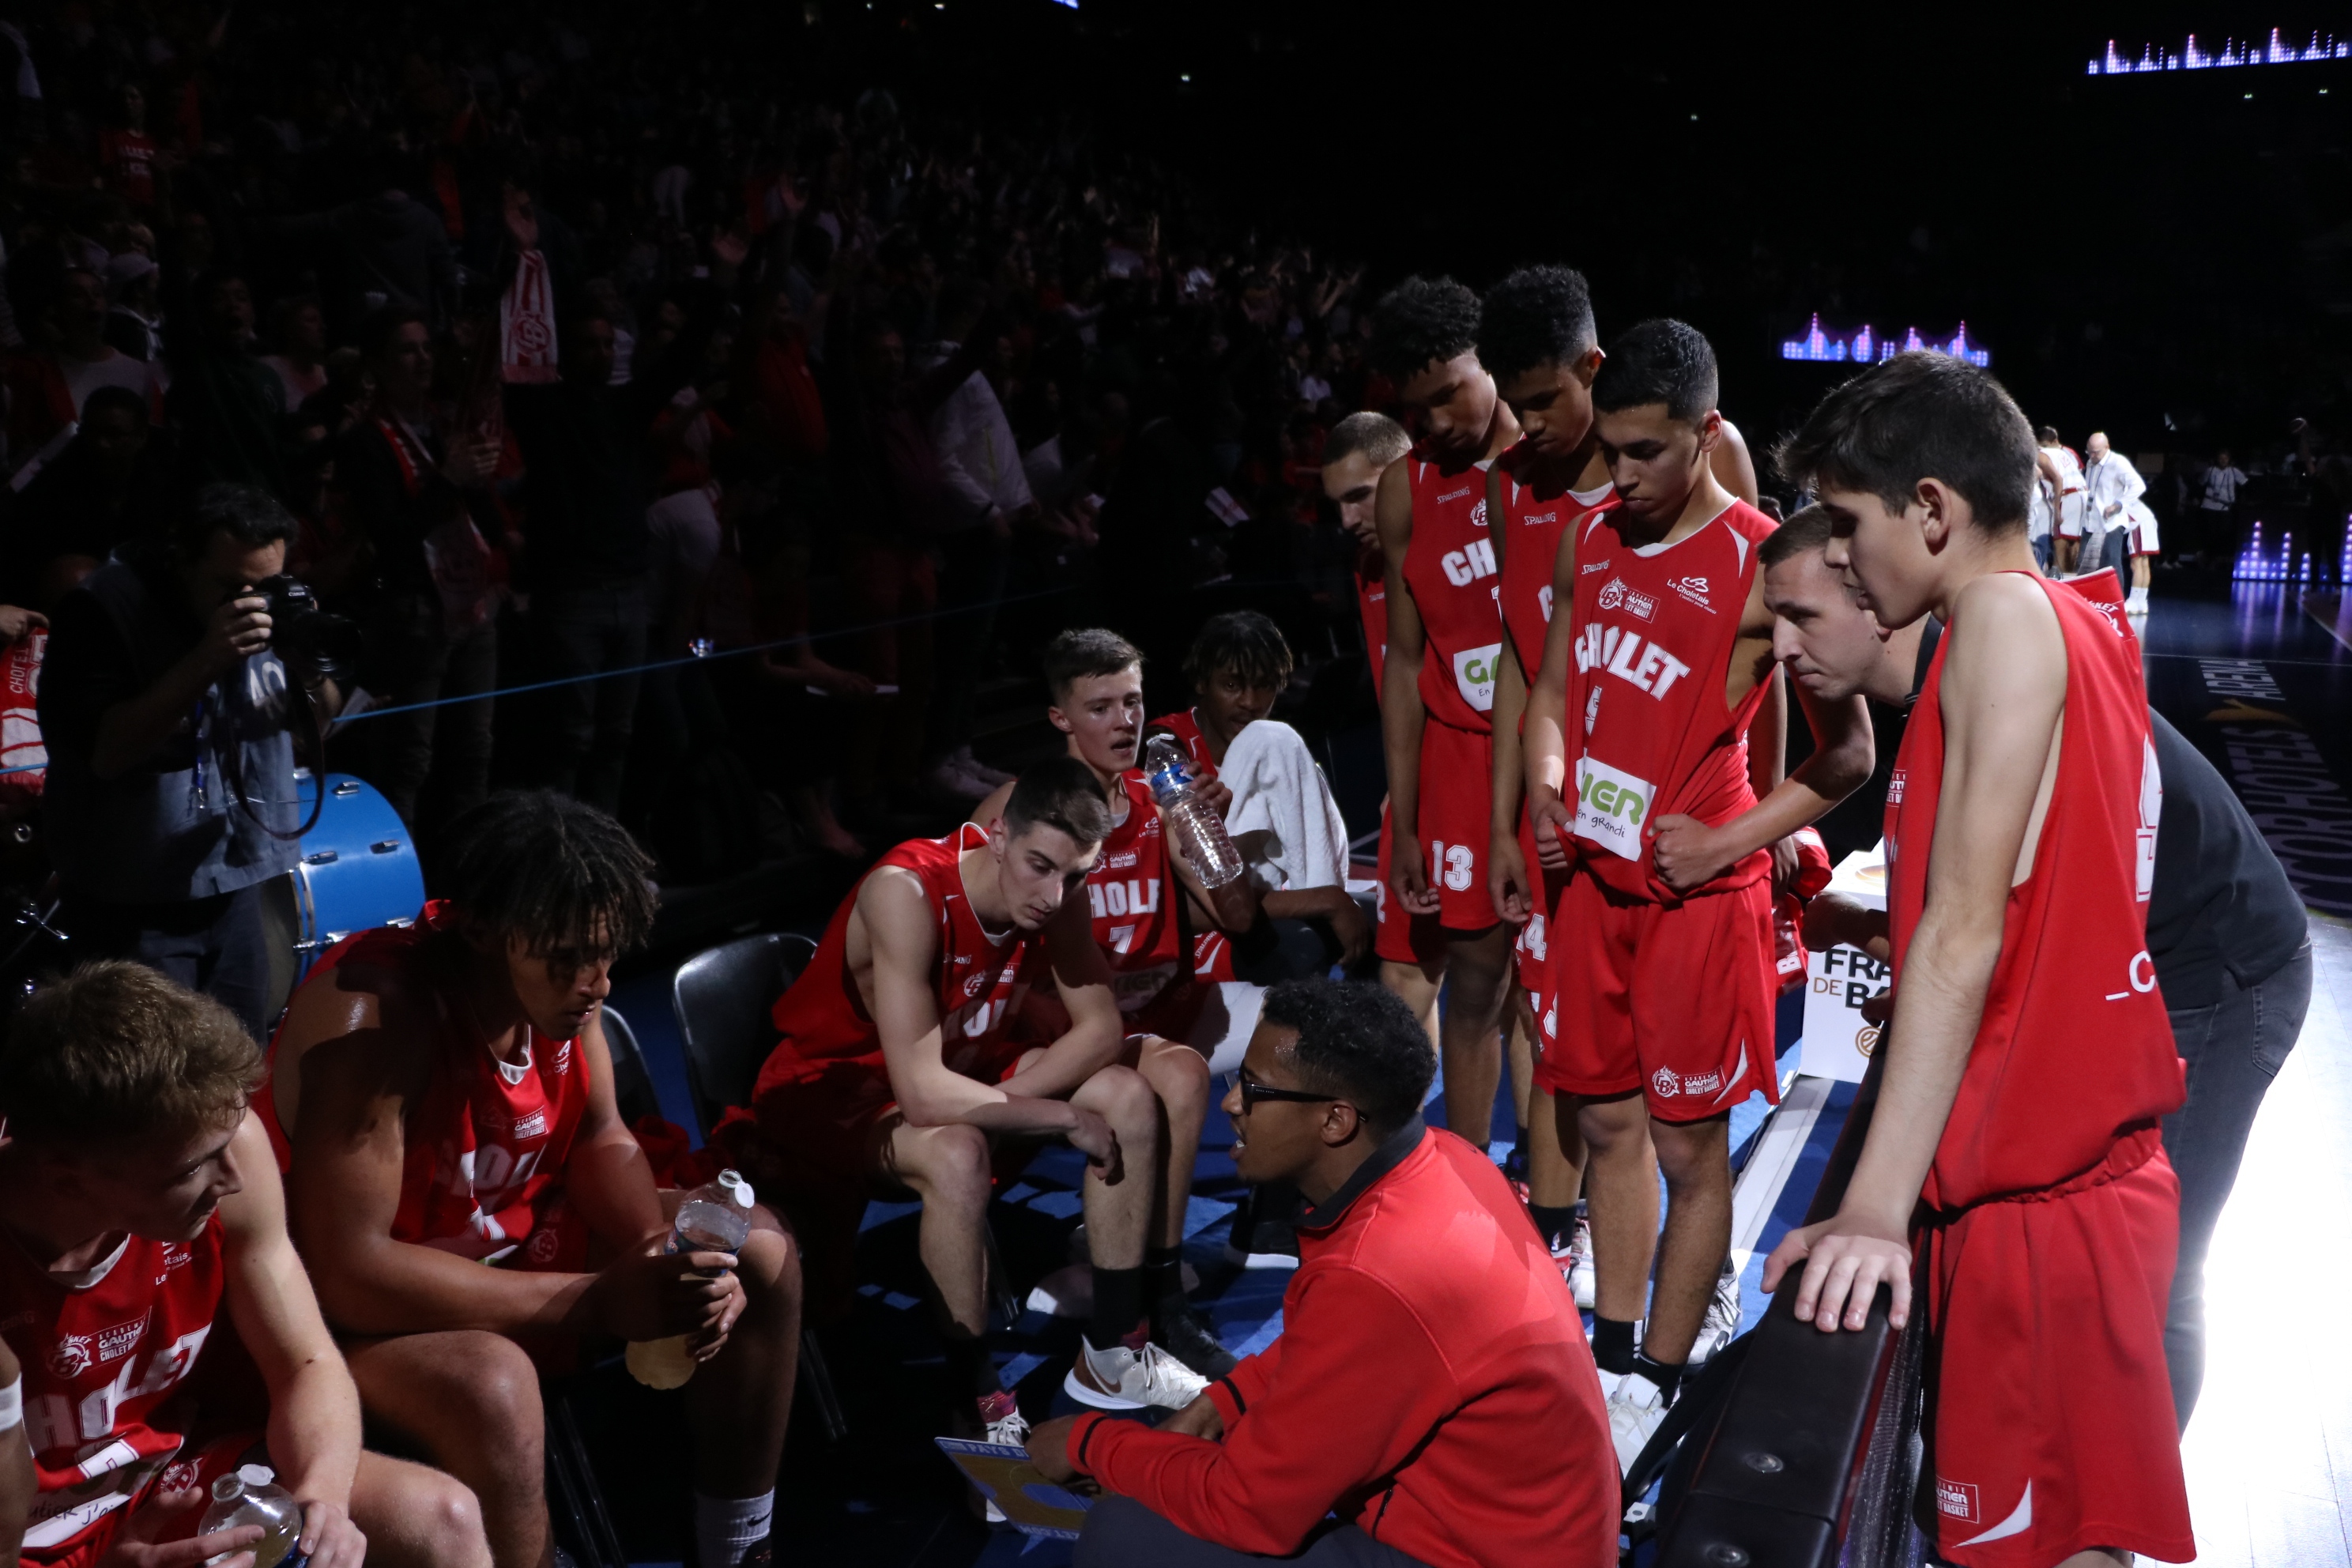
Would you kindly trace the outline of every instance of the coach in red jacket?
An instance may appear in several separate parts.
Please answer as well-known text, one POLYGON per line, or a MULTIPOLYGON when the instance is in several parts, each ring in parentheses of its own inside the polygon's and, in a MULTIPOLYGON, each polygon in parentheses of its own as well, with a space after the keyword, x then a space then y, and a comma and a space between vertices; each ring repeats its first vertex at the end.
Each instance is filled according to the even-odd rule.
POLYGON ((1570 1290, 1505 1180, 1479 1150, 1419 1120, 1434 1067, 1425 1033, 1394 994, 1374 986, 1309 979, 1273 987, 1225 1108, 1237 1131, 1233 1153, 1243 1180, 1298 1189, 1300 1265, 1286 1294, 1284 1335, 1156 1429, 1093 1414, 1045 1423, 1032 1435, 1031 1454, 1050 1478, 1090 1477, 1107 1495, 1090 1514, 1077 1552, 1078 1568, 1213 1568, 1272 1556, 1328 1568, 1609 1567, 1616 1563, 1619 1477, 1598 1380, 1570 1290))

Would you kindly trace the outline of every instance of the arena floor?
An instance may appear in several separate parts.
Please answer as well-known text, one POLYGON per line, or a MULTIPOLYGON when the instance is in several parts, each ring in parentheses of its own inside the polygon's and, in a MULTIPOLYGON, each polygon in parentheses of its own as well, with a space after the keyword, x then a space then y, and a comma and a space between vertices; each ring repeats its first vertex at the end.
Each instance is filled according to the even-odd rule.
MULTIPOLYGON (((2204 1395, 2184 1445, 2200 1563, 2221 1568, 2352 1568, 2352 1338, 2335 1332, 2335 1311, 2352 1292, 2352 922, 2326 911, 2352 912, 2352 795, 2300 826, 2291 868, 2313 907, 2318 979, 2304 1035, 2266 1101, 2209 1262, 2210 1363, 2204 1395)), ((797 1538, 799 1561, 858 1561, 882 1568, 1066 1563, 1067 1545, 986 1530, 971 1513, 955 1474, 930 1447, 940 1358, 918 1304, 912 1207, 875 1205, 859 1242, 861 1296, 851 1320, 825 1335, 851 1429, 842 1445, 828 1445, 796 1420, 779 1499, 778 1529, 797 1538)), ((2344 795, 2352 769, 2352 617, 2339 626, 2337 602, 2273 584, 2242 584, 2229 600, 2160 597, 2144 632, 2151 700, 2230 776, 2230 741, 2258 735, 2271 759, 2293 747, 2305 796, 2344 795)), ((1733 1140, 1743 1162, 1737 1237, 1751 1323, 1765 1305, 1757 1285, 1764 1255, 1802 1212, 1852 1096, 1849 1089, 1812 1081, 1769 1122, 1760 1097, 1736 1115, 1733 1140)), ((667 1417, 611 1369, 592 1377, 576 1398, 592 1451, 631 1457, 632 1468, 606 1476, 607 1497, 634 1561, 678 1563, 687 1551, 680 1510, 659 1505, 684 1493, 682 1443, 647 1444, 667 1417)), ((1222 1116, 1213 1116, 1200 1155, 1188 1257, 1203 1278, 1200 1294, 1229 1345, 1248 1352, 1279 1333, 1283 1272, 1237 1272, 1221 1260, 1235 1184, 1222 1116)), ((998 1205, 996 1226, 1013 1272, 1024 1284, 1063 1262, 1077 1213, 1076 1159, 1049 1150, 998 1205)), ((999 1359, 1033 1419, 1066 1405, 1059 1384, 1075 1346, 1076 1326, 1032 1310, 997 1342, 999 1359)), ((666 988, 650 976, 624 985, 613 999, 635 1026, 672 1118, 690 1120, 666 988)), ((1506 1100, 1496 1129, 1498 1156, 1512 1135, 1506 1100)))

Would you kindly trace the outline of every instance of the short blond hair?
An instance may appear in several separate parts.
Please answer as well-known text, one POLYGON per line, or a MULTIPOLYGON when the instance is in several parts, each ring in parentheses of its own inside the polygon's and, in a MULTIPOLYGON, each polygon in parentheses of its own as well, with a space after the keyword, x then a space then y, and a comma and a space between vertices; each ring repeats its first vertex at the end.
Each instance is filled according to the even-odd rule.
POLYGON ((86 1144, 189 1134, 237 1118, 268 1073, 264 1054, 234 1014, 215 1000, 192 992, 146 966, 121 960, 88 963, 37 990, 23 1003, 0 1047, 0 1110, 12 1137, 31 1142, 86 1144))

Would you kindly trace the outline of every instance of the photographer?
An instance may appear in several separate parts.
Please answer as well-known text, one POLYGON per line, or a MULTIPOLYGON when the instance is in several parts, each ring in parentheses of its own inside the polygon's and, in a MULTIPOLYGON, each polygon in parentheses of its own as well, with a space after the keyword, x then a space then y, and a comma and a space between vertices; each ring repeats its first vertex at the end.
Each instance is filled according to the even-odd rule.
POLYGON ((293 704, 308 700, 322 721, 341 702, 312 658, 293 654, 293 669, 273 649, 273 605, 309 604, 306 591, 279 576, 296 522, 267 492, 247 485, 204 486, 164 540, 134 548, 93 574, 58 607, 39 695, 39 715, 49 752, 46 825, 66 904, 60 916, 76 960, 131 957, 223 1002, 260 1038, 267 1025, 268 967, 259 889, 298 861, 294 732, 310 727, 293 704))

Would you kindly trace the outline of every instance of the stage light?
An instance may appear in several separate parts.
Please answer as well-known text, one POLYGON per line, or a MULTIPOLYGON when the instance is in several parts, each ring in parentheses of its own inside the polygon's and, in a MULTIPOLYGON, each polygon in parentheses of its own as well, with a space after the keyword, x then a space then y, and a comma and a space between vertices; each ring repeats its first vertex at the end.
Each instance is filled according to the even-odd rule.
POLYGON ((1875 335, 1872 327, 1865 323, 1855 332, 1832 336, 1822 329, 1817 312, 1811 319, 1808 333, 1801 339, 1783 341, 1780 352, 1785 360, 1868 364, 1890 359, 1897 353, 1924 351, 1946 354, 1981 367, 1990 366, 1990 351, 1968 340, 1964 321, 1950 339, 1937 343, 1924 340, 1916 327, 1907 328, 1900 342, 1875 335))
POLYGON ((2144 45, 2137 60, 2124 56, 2110 39, 2103 56, 2089 60, 2086 73, 2093 76, 2135 74, 2157 71, 2195 70, 2266 64, 2296 63, 2352 58, 2352 42, 2343 42, 2314 31, 2307 45, 2300 48, 2284 43, 2282 29, 2273 28, 2266 45, 2242 45, 2229 37, 2219 53, 2206 53, 2191 33, 2179 52, 2157 53, 2152 45, 2144 45))

